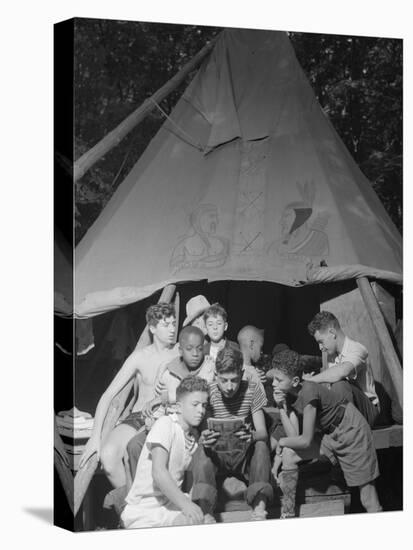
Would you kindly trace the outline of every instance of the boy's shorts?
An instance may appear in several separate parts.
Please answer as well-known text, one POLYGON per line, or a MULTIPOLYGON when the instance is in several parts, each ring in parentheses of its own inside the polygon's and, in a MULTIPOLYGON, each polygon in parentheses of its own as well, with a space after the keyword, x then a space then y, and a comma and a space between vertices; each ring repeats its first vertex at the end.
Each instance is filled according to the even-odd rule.
POLYGON ((163 504, 155 497, 143 497, 138 505, 131 505, 127 504, 121 515, 121 520, 123 524, 124 528, 130 529, 139 528, 145 528, 169 526, 173 525, 174 521, 178 516, 182 515, 182 511, 169 502, 163 504))
POLYGON ((371 482, 379 476, 379 471, 377 457, 372 434, 369 426, 366 420, 352 403, 348 403, 342 420, 337 428, 330 434, 325 434, 321 442, 320 450, 320 454, 325 455, 333 464, 338 462, 343 472, 346 483, 350 487, 361 486, 371 482))

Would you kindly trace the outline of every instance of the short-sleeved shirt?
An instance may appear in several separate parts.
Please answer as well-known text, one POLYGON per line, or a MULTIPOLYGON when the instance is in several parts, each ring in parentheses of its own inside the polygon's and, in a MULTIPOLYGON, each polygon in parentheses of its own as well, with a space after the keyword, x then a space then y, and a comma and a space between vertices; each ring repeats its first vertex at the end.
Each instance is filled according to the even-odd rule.
POLYGON ((374 404, 378 403, 378 397, 376 393, 374 379, 371 367, 369 362, 367 349, 360 343, 350 339, 346 335, 341 353, 336 356, 333 362, 329 362, 329 366, 336 366, 341 363, 348 362, 354 366, 354 371, 347 377, 350 381, 358 386, 374 404))
POLYGON ((171 414, 160 418, 155 422, 147 437, 145 445, 142 450, 138 463, 134 480, 131 488, 125 500, 128 504, 133 505, 139 504, 142 498, 151 497, 155 497, 159 499, 160 504, 167 502, 167 499, 156 485, 153 479, 152 472, 152 456, 151 452, 154 446, 160 445, 167 451, 169 456, 167 464, 168 470, 178 487, 181 487, 183 481, 184 473, 188 468, 197 446, 194 436, 185 433, 175 414, 171 414))
POLYGON ((253 413, 263 408, 267 403, 266 396, 262 386, 253 382, 246 380, 242 380, 236 394, 230 398, 225 398, 218 386, 217 382, 212 382, 209 386, 209 404, 207 412, 208 417, 220 418, 241 417, 250 420, 253 413))
POLYGON ((298 415, 302 416, 306 406, 310 404, 317 409, 317 423, 323 432, 329 433, 331 425, 336 425, 338 419, 341 419, 340 410, 342 405, 347 403, 346 399, 336 397, 336 394, 321 384, 309 381, 304 381, 298 393, 297 399, 290 404, 298 415))

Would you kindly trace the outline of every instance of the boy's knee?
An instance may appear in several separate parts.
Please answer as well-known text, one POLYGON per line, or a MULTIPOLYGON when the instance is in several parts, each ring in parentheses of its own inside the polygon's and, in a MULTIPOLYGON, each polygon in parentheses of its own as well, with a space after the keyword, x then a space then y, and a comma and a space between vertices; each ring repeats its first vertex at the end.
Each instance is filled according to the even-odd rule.
POLYGON ((117 466, 121 462, 122 456, 119 449, 112 445, 108 444, 101 449, 100 460, 103 468, 106 473, 111 473, 117 466))

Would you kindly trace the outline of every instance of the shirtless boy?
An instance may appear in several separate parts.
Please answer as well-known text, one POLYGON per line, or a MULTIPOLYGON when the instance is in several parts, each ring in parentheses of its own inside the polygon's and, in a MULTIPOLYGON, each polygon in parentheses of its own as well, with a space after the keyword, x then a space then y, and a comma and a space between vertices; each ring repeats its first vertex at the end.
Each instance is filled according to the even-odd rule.
POLYGON ((152 398, 154 391, 154 385, 160 366, 176 357, 178 349, 173 347, 175 334, 176 317, 173 305, 168 303, 159 303, 149 307, 146 313, 146 319, 153 341, 150 345, 140 349, 135 349, 125 362, 113 380, 100 399, 96 410, 93 431, 80 461, 81 468, 95 452, 109 480, 115 488, 122 487, 126 482, 122 459, 128 442, 145 423, 141 411, 146 402, 152 398), (118 424, 101 444, 101 434, 104 421, 112 400, 127 383, 136 376, 140 393, 131 413, 122 423, 118 424))

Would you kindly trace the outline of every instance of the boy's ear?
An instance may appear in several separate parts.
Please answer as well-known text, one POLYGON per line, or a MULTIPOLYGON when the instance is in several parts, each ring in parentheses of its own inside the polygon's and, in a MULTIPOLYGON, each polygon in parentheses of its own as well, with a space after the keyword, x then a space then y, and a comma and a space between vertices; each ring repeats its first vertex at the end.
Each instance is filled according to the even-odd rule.
POLYGON ((227 321, 224 325, 224 332, 226 332, 228 328, 228 323, 227 321))
POLYGON ((294 376, 292 380, 292 383, 293 387, 297 387, 297 386, 300 382, 300 378, 298 376, 294 376))
POLYGON ((179 341, 178 340, 177 346, 178 350, 180 354, 181 356, 182 354, 182 347, 179 341))
POLYGON ((329 334, 332 334, 334 338, 336 338, 337 332, 335 328, 333 327, 331 327, 327 330, 331 333, 329 334))
POLYGON ((155 330, 156 327, 155 327, 151 325, 149 325, 149 330, 153 335, 155 330))
POLYGON ((182 406, 181 401, 176 401, 176 404, 175 404, 177 412, 181 412, 182 408, 182 406))

